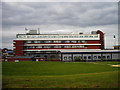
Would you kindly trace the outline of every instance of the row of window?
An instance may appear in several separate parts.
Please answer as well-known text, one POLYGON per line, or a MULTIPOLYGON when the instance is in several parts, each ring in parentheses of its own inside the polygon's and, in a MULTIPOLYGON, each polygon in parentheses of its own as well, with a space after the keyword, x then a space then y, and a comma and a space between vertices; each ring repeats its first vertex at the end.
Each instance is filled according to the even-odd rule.
MULTIPOLYGON (((82 56, 84 57, 80 56, 74 56, 74 60, 80 60, 85 59, 89 58, 87 59, 92 59, 92 57, 93 56, 82 56)), ((96 59, 110 59, 110 56, 94 56, 93 58, 96 59)), ((64 56, 64 60, 70 59, 69 60, 73 58, 70 56, 64 56)))
POLYGON ((83 40, 33 40, 35 41, 31 40, 29 40, 24 43, 87 43, 87 41, 83 40))
POLYGON ((99 36, 97 35, 72 35, 70 36, 71 35, 66 35, 60 36, 62 35, 58 36, 60 35, 18 35, 17 38, 97 38, 99 36))
POLYGON ((87 46, 79 45, 47 45, 45 46, 27 46, 27 50, 28 49, 41 48, 83 48, 87 46))

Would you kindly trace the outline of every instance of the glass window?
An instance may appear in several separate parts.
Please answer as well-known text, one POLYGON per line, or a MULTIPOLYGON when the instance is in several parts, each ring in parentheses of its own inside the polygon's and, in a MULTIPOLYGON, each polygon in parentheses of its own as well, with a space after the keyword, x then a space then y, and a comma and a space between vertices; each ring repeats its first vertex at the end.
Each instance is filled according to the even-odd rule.
POLYGON ((110 56, 107 56, 107 59, 110 59, 110 56))
POLYGON ((70 43, 70 41, 65 41, 65 43, 70 43))
POLYGON ((86 37, 88 37, 88 35, 83 36, 86 37))
POLYGON ((103 60, 104 59, 107 57, 103 56, 103 60))
POLYGON ((56 47, 61 48, 61 46, 59 45, 56 47))
POLYGON ((55 40, 54 43, 59 43, 59 41, 57 40, 55 40))
POLYGON ((63 41, 62 39, 61 43, 65 43, 64 39, 63 41))
POLYGON ((87 59, 86 55, 85 57, 84 55, 84 59, 87 59))
POLYGON ((53 48, 59 48, 57 45, 53 48))
POLYGON ((71 43, 76 43, 78 42, 74 40, 74 42, 72 39, 71 43))
POLYGON ((51 43, 51 41, 45 41, 45 43, 51 43))
POLYGON ((65 48, 69 48, 71 47, 67 45, 65 46, 63 47, 65 48))
POLYGON ((68 38, 68 36, 64 36, 64 38, 68 38))
POLYGON ((70 56, 67 58, 71 60, 73 58, 70 56))
POLYGON ((61 48, 64 48, 64 46, 61 46, 61 48))
POLYGON ((101 56, 98 56, 98 59, 101 59, 101 56))
POLYGON ((50 46, 50 48, 54 48, 56 46, 50 46))
POLYGON ((97 56, 94 56, 94 59, 97 59, 97 56))
POLYGON ((74 38, 78 38, 78 36, 74 36, 74 38))
POLYGON ((80 36, 80 38, 83 38, 83 36, 80 36))
POLYGON ((38 43, 38 41, 34 41, 34 43, 38 43))
POLYGON ((78 43, 80 43, 82 42, 78 40, 78 43))
POLYGON ((73 36, 69 36, 69 38, 73 38, 73 36))
POLYGON ((42 46, 37 46, 37 48, 42 48, 42 46))
POLYGON ((84 46, 82 45, 78 46, 81 48, 84 48, 84 46))
POLYGON ((34 41, 31 41, 31 43, 34 43, 34 41))
POLYGON ((31 41, 27 41, 27 43, 31 43, 31 41))
POLYGON ((99 36, 95 36, 93 37, 97 37, 99 36))
POLYGON ((64 60, 67 60, 67 56, 64 56, 64 60))
POLYGON ((83 41, 80 42, 85 43, 84 39, 83 41))
POLYGON ((94 37, 90 35, 89 37, 93 38, 91 37, 94 37))
POLYGON ((47 46, 47 48, 51 48, 51 46, 47 46))
POLYGON ((88 59, 91 59, 91 56, 88 56, 88 59))
POLYGON ((30 49, 35 47, 34 46, 29 46, 26 48, 30 49))
POLYGON ((39 43, 40 43, 40 41, 36 41, 39 43))

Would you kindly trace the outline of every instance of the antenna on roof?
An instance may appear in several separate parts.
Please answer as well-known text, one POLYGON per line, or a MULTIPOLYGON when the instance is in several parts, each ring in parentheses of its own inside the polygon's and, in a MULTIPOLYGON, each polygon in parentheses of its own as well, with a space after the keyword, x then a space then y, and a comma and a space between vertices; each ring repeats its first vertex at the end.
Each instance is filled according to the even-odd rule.
POLYGON ((28 33, 29 31, 25 26, 25 32, 28 33))
POLYGON ((28 30, 25 26, 25 30, 27 31, 28 30))
POLYGON ((40 34, 40 31, 38 26, 38 34, 40 34))

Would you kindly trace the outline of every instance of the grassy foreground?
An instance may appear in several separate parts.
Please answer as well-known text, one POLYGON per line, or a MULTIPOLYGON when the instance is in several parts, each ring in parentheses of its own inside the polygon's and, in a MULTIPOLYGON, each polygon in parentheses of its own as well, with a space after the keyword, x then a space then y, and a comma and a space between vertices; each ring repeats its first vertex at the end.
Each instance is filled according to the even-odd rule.
POLYGON ((90 62, 92 63, 88 62, 47 62, 43 61, 39 62, 26 61, 17 63, 13 62, 4 62, 2 66, 3 68, 3 88, 118 88, 118 68, 114 68, 109 65, 112 64, 118 64, 118 62, 90 62))

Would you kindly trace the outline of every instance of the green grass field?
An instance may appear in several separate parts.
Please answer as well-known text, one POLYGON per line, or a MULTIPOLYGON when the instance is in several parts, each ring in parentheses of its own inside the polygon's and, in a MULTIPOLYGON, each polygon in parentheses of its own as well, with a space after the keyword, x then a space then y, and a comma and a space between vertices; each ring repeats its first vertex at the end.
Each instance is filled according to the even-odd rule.
POLYGON ((2 66, 3 72, 3 88, 118 88, 118 68, 112 67, 109 65, 118 64, 118 62, 52 62, 42 61, 38 62, 30 61, 20 61, 19 63, 11 62, 3 62, 2 66))

